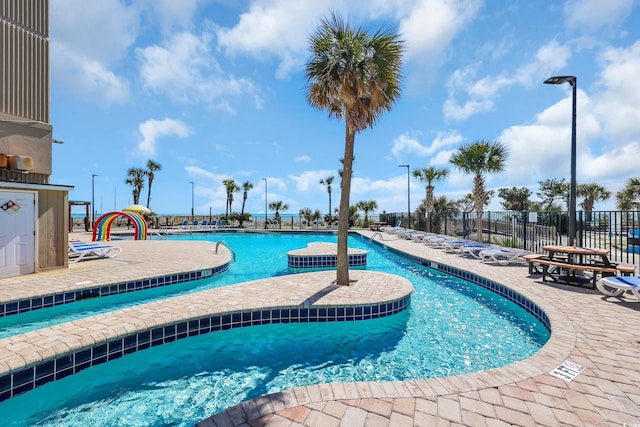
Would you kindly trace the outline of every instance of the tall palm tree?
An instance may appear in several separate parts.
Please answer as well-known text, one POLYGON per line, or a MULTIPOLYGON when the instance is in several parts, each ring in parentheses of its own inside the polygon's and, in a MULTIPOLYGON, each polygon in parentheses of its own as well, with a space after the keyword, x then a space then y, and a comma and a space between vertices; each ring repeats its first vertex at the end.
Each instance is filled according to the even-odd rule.
POLYGON ((126 184, 132 185, 133 189, 132 191, 133 197, 133 203, 138 205, 141 190, 144 186, 144 177, 146 173, 142 168, 130 168, 127 172, 128 177, 125 181, 126 184))
MULTIPOLYGON (((444 179, 449 174, 449 170, 445 168, 428 167, 423 169, 415 169, 413 172, 414 177, 418 178, 422 181, 427 183, 426 190, 426 212, 429 216, 434 210, 434 189, 433 182, 444 179)), ((429 227, 428 231, 431 231, 431 219, 428 223, 429 227)))
POLYGON ((368 228, 368 215, 369 211, 374 212, 378 207, 377 202, 374 200, 369 200, 365 201, 361 201, 356 204, 357 208, 365 212, 364 226, 368 228))
POLYGON ((223 181, 223 185, 225 186, 227 195, 226 210, 225 216, 229 217, 227 216, 232 212, 231 210, 233 199, 233 193, 239 191, 240 189, 237 184, 233 179, 227 179, 223 181))
POLYGON ((271 210, 275 211, 275 213, 274 217, 278 223, 279 228, 283 227, 282 226, 279 212, 288 210, 289 206, 283 202, 281 201, 276 201, 269 203, 269 210, 271 210))
POLYGON ((248 192, 254 187, 252 183, 248 181, 246 181, 242 184, 243 194, 243 201, 242 205, 241 214, 243 217, 246 201, 248 196, 248 192))
POLYGON ((323 185, 326 185, 328 194, 329 196, 329 215, 331 215, 332 195, 332 186, 333 180, 336 178, 332 175, 324 179, 321 179, 319 183, 323 185))
POLYGON ((334 12, 330 18, 322 20, 319 26, 309 39, 312 56, 306 66, 306 76, 308 83, 306 98, 312 107, 327 111, 330 118, 344 119, 346 130, 338 230, 337 259, 337 273, 336 284, 341 285, 349 285, 348 257, 347 253, 349 202, 355 134, 367 128, 371 128, 384 111, 390 111, 392 104, 400 97, 400 89, 403 43, 395 32, 382 28, 369 35, 364 28, 353 28, 334 12))
POLYGON ((161 170, 161 165, 153 160, 148 160, 147 165, 147 169, 145 172, 147 176, 148 186, 148 195, 146 207, 150 209, 151 191, 152 184, 155 177, 155 171, 161 170))
POLYGON ((460 147, 456 153, 451 157, 450 162, 459 169, 465 173, 474 175, 474 181, 473 192, 475 203, 475 209, 477 213, 476 223, 477 231, 477 241, 483 241, 483 219, 482 217, 486 191, 485 184, 485 175, 488 173, 495 173, 503 170, 508 154, 508 150, 506 146, 499 142, 476 141, 476 142, 460 147))

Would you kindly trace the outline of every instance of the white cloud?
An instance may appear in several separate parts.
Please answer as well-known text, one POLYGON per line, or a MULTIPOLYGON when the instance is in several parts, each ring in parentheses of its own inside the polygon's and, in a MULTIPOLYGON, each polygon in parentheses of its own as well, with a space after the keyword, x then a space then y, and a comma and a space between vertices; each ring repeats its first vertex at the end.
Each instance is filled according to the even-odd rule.
POLYGON ((455 132, 439 132, 428 146, 423 145, 417 140, 406 134, 401 135, 394 140, 392 151, 392 155, 397 159, 402 161, 402 159, 411 156, 427 157, 439 152, 443 148, 459 144, 464 139, 461 135, 455 132))
POLYGON ((93 3, 88 8, 84 0, 58 0, 51 3, 51 58, 52 74, 69 88, 89 99, 95 99, 101 104, 125 101, 129 95, 129 86, 125 76, 118 76, 114 70, 119 62, 125 58, 128 50, 137 38, 139 29, 139 12, 135 5, 128 6, 116 0, 107 0, 93 3))
POLYGON ((272 1, 256 1, 251 4, 248 11, 240 15, 239 21, 234 28, 217 28, 217 35, 220 48, 232 55, 240 53, 263 59, 266 53, 279 59, 280 63, 276 75, 280 78, 287 77, 292 70, 299 68, 304 64, 309 36, 323 16, 335 2, 329 1, 299 2, 286 0, 276 0, 272 1))
POLYGON ((211 36, 205 33, 200 36, 189 33, 179 33, 174 35, 162 45, 155 45, 136 50, 141 64, 140 71, 144 86, 149 90, 155 93, 165 94, 176 101, 185 103, 196 101, 212 102, 218 109, 233 113, 233 108, 225 97, 236 97, 244 93, 249 93, 253 91, 253 84, 248 80, 225 75, 211 51, 211 36))
POLYGON ((584 33, 591 33, 606 27, 615 27, 630 14, 634 1, 632 0, 570 0, 565 4, 564 11, 567 27, 573 30, 577 30, 584 33))
POLYGON ((476 114, 487 112, 492 110, 494 105, 492 101, 488 100, 478 101, 466 101, 464 105, 458 105, 455 100, 450 98, 445 101, 443 108, 444 115, 447 119, 454 120, 464 120, 476 114))
POLYGON ((415 2, 411 11, 400 20, 399 32, 407 44, 407 58, 415 59, 421 62, 420 58, 428 58, 432 60, 443 52, 459 32, 464 29, 467 24, 474 19, 482 5, 482 1, 478 0, 421 0, 415 2))
POLYGON ((462 69, 456 70, 449 78, 447 83, 450 95, 443 105, 443 114, 447 120, 465 120, 476 114, 487 112, 492 110, 494 106, 493 98, 499 96, 500 92, 508 89, 514 85, 529 87, 538 84, 555 71, 564 68, 570 56, 570 49, 554 40, 538 49, 534 60, 520 66, 513 73, 488 76, 476 79, 481 64, 474 64, 462 69), (464 103, 460 104, 456 99, 460 97, 469 97, 464 103), (461 91, 462 95, 458 95, 461 91))
POLYGON ((167 118, 160 120, 150 119, 138 126, 138 129, 140 136, 138 144, 138 151, 144 155, 149 156, 155 156, 156 152, 156 147, 158 139, 162 137, 177 136, 181 138, 185 138, 191 133, 189 129, 182 121, 167 118))
POLYGON ((297 162, 309 163, 312 160, 310 156, 306 155, 302 155, 294 158, 294 161, 297 162))
POLYGON ((172 0, 136 0, 151 16, 149 19, 159 23, 163 33, 167 34, 176 29, 185 29, 190 27, 196 14, 198 7, 203 4, 208 0, 182 0, 178 1, 172 0))
POLYGON ((596 111, 603 120, 605 129, 611 134, 613 140, 621 141, 632 139, 636 142, 640 142, 640 81, 638 77, 640 73, 640 41, 636 41, 630 48, 610 48, 604 51, 600 58, 600 62, 603 67, 600 84, 603 90, 594 96, 596 103, 596 111))
POLYGON ((339 193, 340 187, 340 180, 335 171, 329 170, 313 170, 311 171, 305 171, 298 175, 289 174, 288 178, 292 180, 295 184, 296 192, 300 193, 307 192, 317 192, 321 191, 324 193, 328 194, 324 185, 320 184, 320 181, 330 176, 334 176, 334 180, 332 184, 332 194, 339 193))

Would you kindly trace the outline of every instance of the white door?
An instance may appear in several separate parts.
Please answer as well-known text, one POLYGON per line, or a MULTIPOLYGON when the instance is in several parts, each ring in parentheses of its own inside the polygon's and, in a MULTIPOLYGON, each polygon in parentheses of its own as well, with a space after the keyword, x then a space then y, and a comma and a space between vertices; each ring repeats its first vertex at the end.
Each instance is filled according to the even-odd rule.
POLYGON ((36 246, 35 225, 35 203, 36 193, 32 192, 12 191, 0 190, 0 278, 10 277, 33 273, 35 272, 35 250, 36 246))

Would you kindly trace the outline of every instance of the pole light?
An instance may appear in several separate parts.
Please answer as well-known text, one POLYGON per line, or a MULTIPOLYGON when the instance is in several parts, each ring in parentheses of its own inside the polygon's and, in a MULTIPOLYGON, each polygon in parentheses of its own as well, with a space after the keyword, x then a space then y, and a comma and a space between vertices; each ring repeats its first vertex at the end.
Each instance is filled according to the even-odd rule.
POLYGON ((267 180, 266 178, 262 178, 265 184, 265 223, 264 228, 267 229, 267 224, 268 216, 267 218, 268 213, 267 208, 267 185, 267 180))
POLYGON ((91 230, 93 230, 95 221, 95 211, 94 196, 95 192, 94 191, 94 187, 95 177, 99 175, 95 174, 92 174, 92 192, 91 211, 91 230))
POLYGON ((399 167, 406 167, 407 169, 407 203, 408 223, 408 228, 411 228, 411 224, 410 205, 410 175, 409 171, 410 165, 408 164, 401 164, 403 165, 399 165, 399 167))
POLYGON ((570 184, 569 207, 569 220, 568 243, 569 247, 575 245, 576 231, 576 186, 577 188, 576 179, 576 118, 577 96, 577 76, 554 76, 544 81, 545 84, 560 84, 569 83, 572 87, 573 91, 572 98, 572 122, 571 145, 571 175, 570 184))
POLYGON ((191 213, 191 220, 193 223, 194 217, 194 182, 190 182, 192 188, 191 191, 191 213))

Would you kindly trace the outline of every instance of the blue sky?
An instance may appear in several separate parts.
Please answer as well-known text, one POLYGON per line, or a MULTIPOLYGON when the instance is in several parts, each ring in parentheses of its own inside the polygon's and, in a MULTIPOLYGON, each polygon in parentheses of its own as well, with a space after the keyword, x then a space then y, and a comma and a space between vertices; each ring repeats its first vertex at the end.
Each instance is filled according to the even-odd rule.
MULTIPOLYGON (((95 177, 95 200, 98 213, 122 208, 132 203, 131 187, 124 183, 129 167, 144 167, 150 158, 161 164, 152 188, 151 209, 160 214, 190 213, 193 182, 196 215, 225 212, 224 179, 253 183, 245 211, 264 215, 265 177, 269 201, 282 200, 293 214, 306 207, 328 211, 328 195, 320 180, 335 175, 332 207, 339 205, 339 160, 344 154, 344 125, 306 103, 304 67, 309 57, 308 38, 321 20, 336 10, 353 25, 376 29, 381 25, 396 29, 406 46, 401 97, 374 127, 357 135, 351 201, 376 199, 379 212, 407 211, 407 171, 399 164, 409 164, 411 169, 442 166, 452 170, 447 180, 436 183, 436 194, 458 199, 471 191, 472 177, 455 170, 448 160, 459 146, 479 140, 500 141, 511 150, 504 172, 487 177, 487 188, 526 186, 536 193, 539 180, 570 178, 571 85, 543 85, 548 76, 577 75, 577 183, 597 182, 615 193, 629 177, 640 177, 640 4, 631 0, 568 0, 563 2, 500 0, 324 0, 304 1, 278 0, 51 0, 51 119, 55 138, 65 143, 53 146, 53 184, 74 185, 70 200, 91 200, 92 173, 95 177)), ((411 209, 425 196, 425 184, 410 177, 411 209)), ((614 198, 596 204, 596 209, 614 208, 614 198)), ((238 193, 232 209, 240 211, 242 195, 238 193)), ((489 208, 501 208, 497 196, 489 208)), ((148 201, 144 188, 141 203, 148 201)))

